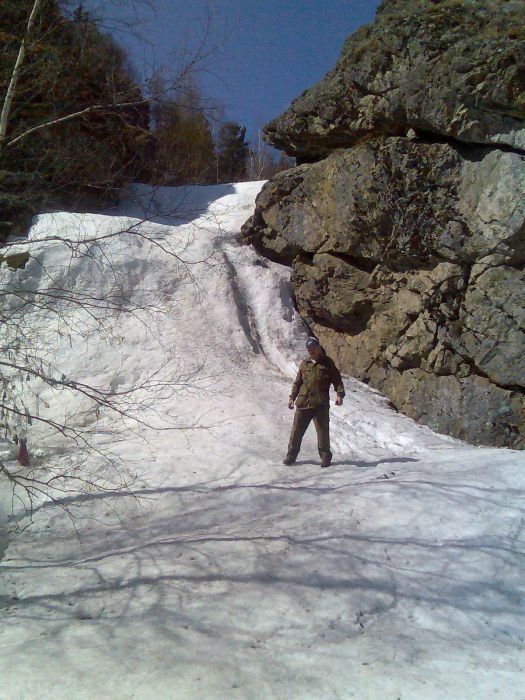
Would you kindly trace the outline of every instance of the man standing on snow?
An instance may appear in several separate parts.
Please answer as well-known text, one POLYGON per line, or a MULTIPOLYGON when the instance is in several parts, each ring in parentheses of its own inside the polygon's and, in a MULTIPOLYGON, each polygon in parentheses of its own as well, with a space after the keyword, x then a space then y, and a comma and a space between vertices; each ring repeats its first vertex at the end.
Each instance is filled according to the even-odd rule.
POLYGON ((332 383, 337 393, 336 405, 342 405, 345 392, 341 376, 332 359, 325 354, 317 339, 313 337, 308 337, 306 345, 310 357, 301 363, 289 398, 288 407, 293 410, 295 401, 296 409, 293 425, 288 447, 288 451, 283 463, 289 465, 294 463, 300 450, 302 438, 311 420, 313 420, 317 432, 318 446, 322 467, 330 467, 332 456, 330 449, 329 424, 329 388, 332 383))

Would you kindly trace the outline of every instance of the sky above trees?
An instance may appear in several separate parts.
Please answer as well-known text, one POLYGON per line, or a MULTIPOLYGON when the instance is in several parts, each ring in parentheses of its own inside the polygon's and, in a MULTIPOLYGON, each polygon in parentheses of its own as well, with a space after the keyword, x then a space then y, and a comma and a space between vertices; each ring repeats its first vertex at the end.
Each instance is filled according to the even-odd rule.
POLYGON ((210 32, 208 46, 217 46, 206 62, 199 78, 205 95, 224 106, 224 118, 247 126, 247 136, 252 140, 256 139, 257 130, 286 108, 292 99, 321 78, 334 65, 346 37, 360 26, 372 21, 380 0, 237 0, 155 0, 153 10, 145 3, 121 2, 114 0, 108 9, 108 0, 92 0, 92 6, 103 5, 108 27, 117 30, 118 39, 130 52, 136 67, 146 75, 151 67, 174 64, 181 51, 192 51, 203 38, 208 16, 210 32), (124 31, 121 23, 114 19, 129 21, 131 31, 124 31))

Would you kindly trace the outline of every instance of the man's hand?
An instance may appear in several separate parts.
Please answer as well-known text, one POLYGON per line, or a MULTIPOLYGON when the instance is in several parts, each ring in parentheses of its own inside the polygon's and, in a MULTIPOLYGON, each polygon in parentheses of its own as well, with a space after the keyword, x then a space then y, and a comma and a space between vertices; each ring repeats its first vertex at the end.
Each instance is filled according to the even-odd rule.
POLYGON ((343 404, 343 397, 338 396, 336 399, 335 404, 335 405, 340 406, 343 404))
POLYGON ((288 402, 288 408, 293 410, 294 406, 294 400, 290 399, 288 402))

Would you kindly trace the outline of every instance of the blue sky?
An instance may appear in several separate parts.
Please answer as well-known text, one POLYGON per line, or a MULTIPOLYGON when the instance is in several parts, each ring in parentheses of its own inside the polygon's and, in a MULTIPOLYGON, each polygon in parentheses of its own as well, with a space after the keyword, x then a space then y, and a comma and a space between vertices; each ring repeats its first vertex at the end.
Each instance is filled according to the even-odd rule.
POLYGON ((138 4, 135 9, 140 20, 136 21, 132 0, 127 2, 117 0, 112 12, 133 22, 138 37, 122 32, 118 38, 130 50, 135 64, 148 70, 151 64, 173 66, 175 54, 185 48, 191 51, 202 37, 208 11, 211 19, 211 44, 220 44, 199 79, 205 93, 224 106, 225 116, 246 126, 250 138, 255 140, 258 128, 283 111, 297 95, 320 79, 335 63, 345 38, 361 25, 372 22, 380 0, 155 0, 156 12, 148 10, 146 5, 138 4))

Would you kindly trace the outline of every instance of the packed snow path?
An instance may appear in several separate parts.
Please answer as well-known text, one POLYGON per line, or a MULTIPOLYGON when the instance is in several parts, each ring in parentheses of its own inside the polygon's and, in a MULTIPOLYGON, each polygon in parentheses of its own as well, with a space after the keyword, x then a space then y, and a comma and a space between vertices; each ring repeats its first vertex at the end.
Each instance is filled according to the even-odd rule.
MULTIPOLYGON (((194 390, 182 391, 167 408, 184 425, 196 421, 203 427, 182 431, 134 430, 117 447, 135 481, 133 497, 116 494, 110 501, 98 491, 66 499, 76 528, 62 509, 41 502, 30 527, 11 538, 0 567, 0 700, 68 698, 141 698, 283 700, 334 698, 426 700, 524 698, 525 601, 523 568, 525 455, 510 450, 474 448, 435 433, 394 412, 378 393, 347 377, 345 405, 331 408, 334 463, 329 470, 320 470, 313 427, 308 431, 298 463, 292 467, 282 465, 293 414, 286 406, 292 378, 304 351, 305 330, 294 312, 288 287, 289 270, 234 244, 233 236, 250 213, 261 182, 237 185, 156 192, 147 210, 158 218, 142 225, 160 244, 184 239, 186 259, 203 261, 192 266, 193 284, 178 284, 180 266, 157 246, 127 240, 127 250, 117 249, 130 296, 151 287, 175 301, 167 319, 160 320, 157 335, 147 333, 138 320, 123 321, 120 356, 128 377, 137 380, 155 360, 158 343, 176 350, 177 362, 202 365, 194 390), (162 214, 177 207, 177 218, 162 214), (193 212, 180 222, 183 208, 193 212)), ((135 189, 139 202, 127 201, 116 216, 47 215, 39 217, 32 234, 36 241, 51 230, 112 230, 141 215, 139 203, 148 198, 147 188, 135 189)), ((116 350, 99 342, 91 359, 64 340, 60 360, 72 376, 98 371, 100 382, 109 377, 116 350)), ((78 288, 93 283, 94 270, 77 261, 74 273, 78 288)), ((1 272, 29 282, 36 273, 31 262, 25 270, 1 272)), ((58 253, 51 243, 40 252, 49 261, 58 253)))

